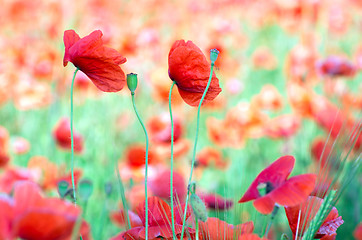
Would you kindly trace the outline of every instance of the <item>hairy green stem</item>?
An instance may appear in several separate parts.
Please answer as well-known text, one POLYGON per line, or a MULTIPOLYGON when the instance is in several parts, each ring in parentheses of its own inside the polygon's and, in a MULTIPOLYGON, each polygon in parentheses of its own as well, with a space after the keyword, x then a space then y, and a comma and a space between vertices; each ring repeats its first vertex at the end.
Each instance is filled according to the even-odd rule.
POLYGON ((74 203, 76 206, 76 192, 74 176, 74 145, 73 126, 73 89, 74 85, 75 77, 79 69, 77 67, 74 73, 71 85, 70 104, 71 104, 70 109, 70 121, 71 139, 71 176, 73 192, 74 203))
POLYGON ((173 191, 173 170, 174 156, 173 152, 174 144, 174 127, 172 111, 171 102, 172 91, 174 86, 176 82, 174 81, 173 81, 170 88, 169 95, 169 111, 170 115, 171 131, 171 148, 170 167, 170 196, 171 214, 172 228, 173 240, 177 239, 176 238, 175 227, 174 210, 173 191))
POLYGON ((149 140, 147 131, 144 124, 141 119, 136 107, 135 103, 134 92, 131 92, 132 100, 133 107, 136 115, 143 129, 145 135, 146 141, 145 163, 145 239, 148 240, 148 200, 147 187, 148 169, 148 156, 149 140))
MULTIPOLYGON (((209 79, 206 87, 200 100, 197 113, 197 118, 196 133, 194 145, 193 150, 192 160, 191 165, 190 176, 188 182, 188 186, 190 185, 192 178, 193 170, 195 163, 197 146, 199 129, 200 113, 201 106, 204 99, 211 83, 213 72, 214 63, 211 63, 211 67, 209 79)), ((188 202, 189 198, 190 188, 188 187, 185 204, 185 210, 183 218, 182 226, 181 237, 180 239, 183 239, 184 232, 186 219, 188 202)))

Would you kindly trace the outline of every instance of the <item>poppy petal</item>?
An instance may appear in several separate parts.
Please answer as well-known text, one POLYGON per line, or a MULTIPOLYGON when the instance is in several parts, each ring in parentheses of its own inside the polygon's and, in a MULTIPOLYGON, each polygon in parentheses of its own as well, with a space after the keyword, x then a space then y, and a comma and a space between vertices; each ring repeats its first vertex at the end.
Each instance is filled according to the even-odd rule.
MULTIPOLYGON (((205 56, 197 46, 190 41, 186 42, 183 39, 175 42, 171 48, 168 59, 169 67, 169 75, 171 79, 176 82, 180 95, 186 103, 192 106, 198 106, 200 100, 207 85, 211 68, 205 56)), ((221 91, 216 75, 213 73, 209 89, 205 97, 205 103, 214 99, 221 91)))
POLYGON ((65 67, 70 60, 69 51, 70 47, 72 47, 76 42, 80 40, 80 38, 78 34, 73 30, 66 30, 64 33, 63 39, 65 47, 65 54, 63 60, 63 66, 65 67))
POLYGON ((305 174, 301 175, 295 176, 287 180, 284 184, 279 187, 275 189, 270 193, 270 197, 277 203, 284 206, 292 206, 297 205, 307 199, 307 198, 313 190, 315 186, 316 176, 315 174, 305 174))
POLYGON ((257 211, 261 213, 262 214, 269 214, 273 211, 275 204, 275 203, 269 195, 265 195, 265 196, 259 198, 254 201, 253 204, 257 211))
POLYGON ((42 201, 42 197, 40 193, 41 191, 39 187, 34 182, 28 181, 20 181, 15 184, 13 197, 14 197, 16 215, 23 212, 27 209, 36 205, 40 202, 42 201))
POLYGON ((276 188, 282 184, 287 178, 290 174, 294 166, 295 160, 293 156, 283 156, 274 162, 261 172, 252 183, 250 187, 239 201, 241 203, 256 199, 260 197, 259 190, 258 192, 257 186, 261 183, 265 183, 269 182, 273 188, 276 188))
MULTIPOLYGON (((156 226, 167 225, 170 221, 171 223, 171 209, 169 205, 164 201, 161 199, 157 197, 149 197, 148 200, 148 222, 149 226, 156 226)), ((145 222, 145 202, 142 202, 139 206, 137 210, 139 216, 143 223, 144 226, 145 222)))
POLYGON ((121 68, 121 67, 114 63, 110 62, 106 62, 102 59, 96 58, 97 57, 92 58, 84 57, 80 56, 73 59, 72 62, 83 72, 89 77, 99 90, 106 92, 116 92, 121 90, 124 86, 126 82, 125 74, 121 68))

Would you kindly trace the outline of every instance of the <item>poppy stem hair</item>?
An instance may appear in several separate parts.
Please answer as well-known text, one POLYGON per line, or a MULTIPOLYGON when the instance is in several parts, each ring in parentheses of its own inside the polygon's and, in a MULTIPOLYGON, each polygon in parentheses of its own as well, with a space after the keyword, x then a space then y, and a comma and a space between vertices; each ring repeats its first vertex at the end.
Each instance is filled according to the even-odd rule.
MULTIPOLYGON (((201 106, 208 90, 210 86, 212 77, 213 75, 213 68, 219 52, 215 49, 211 49, 213 50, 210 50, 210 55, 211 63, 210 74, 208 82, 206 87, 200 100, 197 113, 197 117, 196 132, 193 150, 192 160, 191 165, 190 176, 188 182, 188 186, 190 185, 192 178, 193 170, 195 163, 197 146, 199 129, 200 116, 200 112, 201 106)), ((186 195, 185 208, 182 225, 181 238, 179 239, 183 239, 184 230, 185 226, 187 209, 189 199, 190 189, 189 187, 186 195)))
POLYGON ((79 69, 77 67, 76 69, 74 72, 74 73, 71 85, 70 102, 70 121, 71 139, 71 176, 73 192, 74 203, 76 206, 76 192, 74 176, 74 144, 73 125, 73 90, 75 78, 77 73, 79 69))
POLYGON ((135 96, 134 98, 135 93, 134 90, 136 89, 137 85, 137 74, 131 73, 132 74, 127 74, 127 83, 129 88, 131 92, 132 102, 135 113, 143 129, 145 136, 146 140, 145 161, 145 240, 148 240, 148 198, 147 189, 148 169, 148 159, 149 139, 147 131, 143 122, 137 110, 135 103, 135 96))
POLYGON ((174 144, 174 126, 173 119, 171 102, 172 92, 174 86, 176 82, 174 81, 172 81, 172 82, 169 93, 169 111, 170 115, 171 131, 171 147, 170 166, 170 196, 171 214, 172 228, 173 240, 175 240, 176 239, 175 228, 174 209, 173 192, 173 168, 174 156, 173 152, 174 144))

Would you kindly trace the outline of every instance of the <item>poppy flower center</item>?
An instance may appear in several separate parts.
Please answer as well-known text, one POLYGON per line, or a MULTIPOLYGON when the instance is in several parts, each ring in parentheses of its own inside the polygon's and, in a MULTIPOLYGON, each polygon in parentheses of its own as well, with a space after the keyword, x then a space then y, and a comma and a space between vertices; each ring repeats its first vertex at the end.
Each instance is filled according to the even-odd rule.
POLYGON ((271 182, 267 181, 269 182, 263 182, 258 184, 257 189, 260 195, 260 196, 264 196, 272 191, 274 188, 271 182))

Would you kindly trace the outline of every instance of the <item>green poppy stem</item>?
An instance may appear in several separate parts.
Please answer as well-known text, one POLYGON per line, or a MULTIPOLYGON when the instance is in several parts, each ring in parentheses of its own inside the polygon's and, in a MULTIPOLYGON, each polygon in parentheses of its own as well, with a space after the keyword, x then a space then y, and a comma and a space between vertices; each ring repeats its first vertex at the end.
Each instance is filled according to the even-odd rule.
POLYGON ((173 152, 174 144, 174 127, 172 111, 171 102, 172 91, 174 86, 176 82, 174 81, 173 80, 169 93, 169 108, 171 127, 171 150, 170 169, 171 167, 170 174, 170 196, 171 214, 172 228, 173 240, 177 239, 176 238, 175 227, 174 210, 173 191, 173 170, 174 156, 173 152))
POLYGON ((73 126, 73 89, 74 85, 75 77, 79 69, 77 67, 74 73, 71 85, 70 104, 71 104, 70 109, 70 121, 71 139, 71 176, 73 192, 74 204, 77 205, 76 202, 76 192, 74 176, 74 145, 73 126))
MULTIPOLYGON (((200 100, 197 113, 197 118, 196 133, 193 150, 192 160, 191 165, 190 176, 188 181, 188 185, 189 186, 192 180, 192 176, 195 163, 197 146, 199 130, 200 115, 200 111, 202 103, 210 86, 213 73, 214 62, 212 62, 211 65, 211 67, 209 79, 206 87, 200 100)), ((186 219, 188 202, 189 200, 190 188, 188 187, 187 195, 186 194, 185 208, 182 225, 181 238, 179 239, 183 239, 185 225, 186 219)))
POLYGON ((271 214, 271 218, 267 226, 265 233, 264 232, 263 236, 267 236, 268 234, 274 219, 280 207, 278 207, 280 206, 276 204, 274 207, 274 208, 271 214))
POLYGON ((145 164, 145 240, 148 240, 148 200, 147 187, 148 169, 148 154, 149 142, 149 138, 145 126, 140 117, 135 104, 135 99, 134 97, 135 93, 133 92, 131 92, 132 100, 133 107, 136 115, 142 127, 145 134, 146 142, 145 164))

